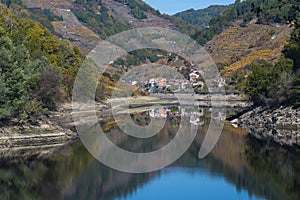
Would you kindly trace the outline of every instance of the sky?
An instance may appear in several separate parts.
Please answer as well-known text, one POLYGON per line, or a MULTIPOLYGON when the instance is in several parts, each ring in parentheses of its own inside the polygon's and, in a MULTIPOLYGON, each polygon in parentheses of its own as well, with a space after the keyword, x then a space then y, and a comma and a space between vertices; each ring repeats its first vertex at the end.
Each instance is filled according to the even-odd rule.
POLYGON ((162 13, 163 13, 171 15, 175 14, 178 12, 186 10, 193 8, 196 10, 197 9, 205 8, 211 5, 226 5, 231 4, 235 2, 235 0, 142 0, 145 2, 157 10, 158 10, 162 13))

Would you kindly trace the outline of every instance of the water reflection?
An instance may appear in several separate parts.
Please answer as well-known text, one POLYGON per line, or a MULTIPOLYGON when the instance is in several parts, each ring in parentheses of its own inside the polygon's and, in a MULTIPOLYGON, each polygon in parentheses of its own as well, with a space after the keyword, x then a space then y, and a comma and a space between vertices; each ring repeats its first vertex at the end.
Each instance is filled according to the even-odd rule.
MULTIPOLYGON (((50 159, 38 159, 11 163, 7 160, 2 160, 0 164, 0 199, 139 199, 146 196, 151 192, 156 192, 156 196, 178 199, 183 196, 191 198, 208 198, 219 194, 232 199, 295 199, 300 199, 300 163, 299 152, 289 152, 271 143, 262 143, 252 138, 249 138, 244 130, 227 125, 222 134, 219 141, 211 154, 204 159, 200 160, 197 155, 208 127, 209 121, 205 116, 209 115, 208 111, 204 110, 202 118, 204 125, 199 130, 194 142, 187 152, 177 161, 166 169, 152 173, 140 174, 131 174, 118 172, 103 165, 91 157, 80 141, 57 150, 50 159), (168 187, 167 182, 172 189, 163 189, 168 187)), ((111 125, 107 132, 112 141, 125 148, 132 149, 138 152, 148 151, 159 148, 170 141, 178 128, 171 117, 162 132, 154 141, 133 140, 128 136, 120 134, 120 130, 111 125)))
MULTIPOLYGON (((177 119, 179 119, 182 117, 189 121, 190 125, 192 125, 199 126, 199 125, 203 126, 204 124, 204 117, 203 119, 204 113, 204 108, 199 108, 189 107, 191 108, 176 106, 172 106, 174 107, 165 107, 155 108, 148 111, 137 114, 138 113, 131 114, 131 118, 135 120, 136 123, 143 126, 144 124, 148 125, 151 118, 158 119, 166 119, 168 118, 174 121, 181 121, 177 119), (147 123, 142 124, 141 115, 145 115, 151 117, 145 122, 147 123), (139 119, 138 121, 137 119, 137 115, 139 119)), ((216 115, 216 120, 218 117, 218 115, 216 115)))

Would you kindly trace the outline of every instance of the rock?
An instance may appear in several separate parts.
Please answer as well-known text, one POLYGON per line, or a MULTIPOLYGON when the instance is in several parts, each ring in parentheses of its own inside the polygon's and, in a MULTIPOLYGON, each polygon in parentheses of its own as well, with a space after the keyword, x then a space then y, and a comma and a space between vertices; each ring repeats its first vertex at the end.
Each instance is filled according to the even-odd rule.
MULTIPOLYGON (((54 148, 65 144, 69 142, 78 138, 77 134, 71 131, 70 129, 63 127, 64 125, 60 122, 65 121, 64 117, 71 119, 70 111, 65 117, 62 113, 53 112, 48 115, 50 116, 39 116, 38 119, 33 120, 33 119, 21 122, 15 119, 9 121, 5 124, 0 127, 0 158, 3 154, 1 152, 6 152, 6 149, 37 149, 40 147, 50 147, 50 146, 54 148)), ((36 151, 28 151, 33 153, 36 151)))
POLYGON ((233 124, 238 124, 238 119, 235 119, 230 122, 233 124))
POLYGON ((50 129, 50 126, 47 124, 43 124, 39 126, 41 127, 39 128, 44 129, 50 129))
POLYGON ((246 113, 239 118, 240 126, 248 130, 250 134, 259 139, 270 140, 270 139, 282 145, 292 146, 299 145, 299 140, 300 134, 297 133, 297 131, 300 127, 300 117, 299 119, 300 109, 294 109, 291 107, 281 107, 275 110, 265 110, 261 107, 258 107, 247 113, 246 113))

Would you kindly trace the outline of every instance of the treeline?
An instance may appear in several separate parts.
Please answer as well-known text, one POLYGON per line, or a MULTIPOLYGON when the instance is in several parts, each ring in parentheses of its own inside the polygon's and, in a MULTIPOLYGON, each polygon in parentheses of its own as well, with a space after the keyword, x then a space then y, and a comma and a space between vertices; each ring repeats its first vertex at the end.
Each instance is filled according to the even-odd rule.
POLYGON ((220 14, 224 12, 227 7, 228 6, 217 5, 213 6, 209 6, 208 8, 196 10, 192 9, 182 12, 178 13, 173 16, 178 17, 191 24, 197 27, 198 29, 202 30, 206 28, 210 25, 210 21, 214 18, 218 17, 220 14))
POLYGON ((206 30, 196 32, 192 37, 197 40, 202 45, 209 41, 216 35, 220 33, 225 29, 229 27, 238 22, 240 26, 246 26, 248 22, 249 22, 257 17, 257 23, 262 23, 266 24, 271 22, 272 23, 283 23, 294 20, 296 17, 297 13, 300 9, 300 2, 296 0, 247 0, 243 1, 237 0, 234 4, 228 7, 219 17, 213 18, 210 22, 210 28, 204 29, 206 30))
POLYGON ((0 119, 15 117, 26 118, 40 114, 46 110, 52 110, 56 108, 58 102, 62 100, 70 99, 74 80, 78 69, 82 65, 83 57, 78 47, 71 47, 67 42, 61 41, 54 36, 50 31, 37 22, 23 17, 18 17, 11 12, 5 5, 0 4, 0 93, 1 97, 0 102, 0 119))
POLYGON ((291 37, 283 52, 284 53, 284 57, 274 64, 264 62, 260 63, 253 63, 251 66, 252 72, 246 80, 245 83, 245 92, 250 98, 253 102, 259 105, 275 106, 284 105, 291 105, 300 106, 300 39, 300 15, 297 16, 295 23, 295 28, 292 33, 291 37))

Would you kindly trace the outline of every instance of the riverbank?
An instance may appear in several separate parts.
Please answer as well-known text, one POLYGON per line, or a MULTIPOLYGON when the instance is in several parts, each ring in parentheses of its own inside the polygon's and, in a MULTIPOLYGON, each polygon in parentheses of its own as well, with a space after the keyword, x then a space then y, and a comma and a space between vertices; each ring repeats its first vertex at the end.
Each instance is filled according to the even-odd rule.
POLYGON ((172 94, 150 93, 152 94, 149 96, 138 97, 126 98, 128 97, 110 99, 106 102, 109 106, 112 102, 116 105, 122 107, 125 103, 129 102, 130 105, 129 108, 134 108, 159 105, 165 106, 176 105, 184 104, 182 105, 196 105, 200 107, 204 107, 208 108, 212 107, 211 102, 213 99, 214 103, 214 107, 218 107, 218 106, 222 107, 231 108, 247 108, 252 106, 251 102, 239 95, 235 95, 231 94, 232 95, 214 94, 201 95, 183 94, 172 94), (178 97, 181 101, 179 103, 178 97))
MULTIPOLYGON (((33 120, 26 120, 12 119, 0 122, 0 149, 28 147, 33 147, 45 145, 55 145, 67 142, 77 137, 74 127, 80 122, 74 122, 71 115, 72 111, 72 103, 65 103, 57 111, 48 113, 37 117, 33 120)), ((173 95, 161 95, 157 94, 153 96, 109 99, 105 102, 95 104, 100 120, 106 116, 111 114, 110 106, 113 100, 115 105, 122 107, 124 104, 126 98, 130 103, 130 109, 135 112, 141 112, 149 110, 153 106, 170 106, 179 104, 178 99, 173 95)), ((239 96, 235 95, 226 95, 226 97, 215 94, 214 99, 217 101, 222 101, 227 100, 224 105, 230 107, 246 107, 250 104, 239 96)), ((199 101, 199 106, 210 106, 210 96, 206 95, 196 95, 195 98, 198 103, 199 101)), ((83 116, 85 121, 89 121, 91 112, 85 112, 83 116)), ((80 105, 79 108, 86 108, 83 110, 92 111, 87 105, 80 105)), ((188 97, 185 103, 189 103, 190 99, 188 97)))
POLYGON ((281 145, 291 147, 300 146, 300 131, 299 133, 300 125, 300 109, 295 109, 291 107, 281 107, 277 109, 272 110, 261 107, 258 107, 246 113, 239 117, 239 125, 243 128, 247 130, 251 135, 258 139, 263 140, 270 140, 275 142, 281 145))
POLYGON ((49 112, 46 114, 37 117, 33 120, 26 120, 12 119, 4 121, 1 121, 0 128, 0 157, 10 156, 13 157, 25 156, 30 155, 43 156, 47 154, 54 148, 67 144, 73 140, 77 139, 77 134, 71 130, 67 122, 71 121, 71 117, 70 112, 65 110, 65 108, 63 108, 58 111, 54 112, 49 112))

